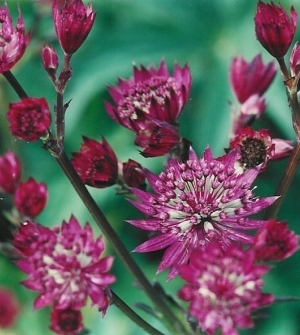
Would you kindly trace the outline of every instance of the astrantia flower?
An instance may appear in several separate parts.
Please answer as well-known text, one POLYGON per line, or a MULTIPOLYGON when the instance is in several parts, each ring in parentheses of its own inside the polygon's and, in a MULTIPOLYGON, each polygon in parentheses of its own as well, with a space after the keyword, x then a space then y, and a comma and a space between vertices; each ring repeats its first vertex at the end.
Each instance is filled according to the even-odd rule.
POLYGON ((179 297, 183 300, 190 302, 189 311, 192 316, 198 321, 199 328, 208 335, 214 335, 220 329, 222 335, 238 335, 236 328, 248 328, 254 326, 251 317, 251 313, 256 309, 266 305, 272 303, 275 298, 271 295, 262 293, 261 290, 263 285, 262 276, 270 269, 264 265, 256 265, 254 254, 250 249, 246 251, 235 245, 230 246, 225 252, 221 249, 218 243, 211 243, 207 248, 205 253, 197 250, 192 253, 189 264, 182 265, 179 270, 180 276, 188 283, 183 286, 179 292, 179 297))
POLYGON ((5 288, 1 287, 0 290, 0 329, 10 327, 12 326, 14 322, 20 311, 20 305, 13 293, 5 288))
POLYGON ((59 0, 54 0, 52 9, 55 28, 57 36, 63 50, 67 54, 71 54, 75 53, 85 40, 92 28, 95 19, 96 13, 89 4, 86 8, 81 0, 74 0, 66 2, 62 5, 61 5, 59 0))
POLYGON ((57 309, 55 305, 54 307, 51 314, 51 322, 50 329, 56 333, 56 334, 65 335, 75 335, 79 333, 79 332, 83 330, 82 317, 81 311, 70 308, 64 309, 57 309))
POLYGON ((32 142, 37 140, 42 137, 47 136, 49 127, 51 123, 51 116, 49 108, 47 101, 43 98, 34 98, 30 97, 28 98, 22 98, 22 100, 18 102, 10 104, 8 113, 7 114, 7 118, 10 124, 10 129, 13 135, 22 140, 32 142))
MULTIPOLYGON (((111 284, 115 281, 115 277, 111 274, 106 272, 111 268, 113 260, 111 256, 100 258, 105 249, 104 243, 101 237, 94 240, 91 227, 87 224, 82 228, 75 217, 71 217, 69 222, 63 222, 61 227, 55 227, 51 229, 43 227, 36 239, 29 253, 28 250, 28 245, 25 247, 26 253, 17 263, 21 270, 27 273, 28 277, 23 283, 25 287, 40 292, 34 303, 34 308, 42 308, 54 303, 57 309, 63 310, 70 308, 77 310, 85 306, 87 297, 91 298, 93 304, 97 306, 104 314, 110 302, 110 297, 107 291, 107 286, 111 284)), ((23 241, 28 241, 28 236, 25 225, 17 234, 17 246, 19 251, 22 238, 21 234, 25 234, 23 241)), ((31 232, 33 227, 29 227, 31 232)))
POLYGON ((14 204, 18 211, 27 216, 31 218, 35 217, 45 208, 48 198, 48 192, 47 187, 44 183, 40 183, 36 182, 33 178, 29 178, 26 182, 21 182, 16 191, 14 195, 14 204))
POLYGON ((21 173, 21 165, 16 155, 12 152, 8 151, 7 153, 1 156, 0 157, 0 190, 7 193, 11 194, 14 193, 20 181, 21 173))
POLYGON ((269 4, 259 1, 257 5, 257 11, 254 19, 255 21, 255 26, 256 36, 258 40, 267 51, 274 57, 279 59, 283 57, 287 52, 292 42, 296 30, 298 14, 293 7, 291 7, 290 16, 285 11, 282 6, 278 6, 273 3, 269 4))
POLYGON ((175 64, 174 74, 171 77, 163 60, 158 69, 151 67, 147 69, 142 66, 140 70, 134 66, 134 75, 132 79, 126 81, 120 79, 117 86, 108 88, 109 92, 113 99, 115 104, 106 103, 106 109, 109 115, 117 122, 133 131, 137 131, 141 129, 144 121, 143 114, 147 115, 147 117, 175 125, 183 107, 188 99, 191 82, 191 76, 190 71, 187 65, 182 68, 177 64, 175 64))
POLYGON ((81 145, 80 152, 74 153, 71 161, 75 169, 81 178, 84 183, 91 186, 99 188, 104 188, 113 185, 117 182, 118 176, 118 161, 116 156, 113 150, 104 138, 102 138, 102 143, 95 140, 83 137, 83 144, 81 145))
POLYGON ((254 249, 256 259, 266 261, 278 261, 289 257, 295 252, 299 249, 299 236, 295 235, 295 233, 289 230, 287 223, 278 221, 271 219, 262 226, 255 236, 254 241, 252 248, 254 249))
POLYGON ((276 74, 276 68, 274 62, 272 62, 265 64, 262 61, 261 55, 257 55, 251 62, 247 62, 243 57, 234 57, 231 64, 230 71, 230 82, 233 90, 239 102, 242 104, 248 100, 251 96, 257 94, 260 96, 265 92, 272 82, 276 74))
POLYGON ((158 268, 158 272, 171 267, 168 279, 172 278, 177 274, 179 265, 187 262, 193 249, 200 248, 204 251, 211 240, 217 239, 224 249, 234 241, 251 244, 253 240, 253 236, 246 234, 243 230, 252 230, 261 226, 266 221, 248 218, 248 216, 256 213, 273 203, 278 197, 272 197, 259 199, 254 195, 251 185, 259 173, 258 169, 252 169, 241 174, 235 173, 234 164, 238 157, 237 153, 233 151, 219 159, 214 159, 210 149, 206 149, 202 158, 198 159, 193 151, 186 163, 181 163, 174 159, 170 158, 164 171, 157 176, 146 170, 146 178, 155 193, 150 193, 136 189, 132 190, 140 201, 131 201, 138 209, 147 215, 147 219, 128 221, 132 224, 142 229, 158 233, 154 237, 136 248, 136 252, 149 252, 166 248, 163 258, 158 268))
POLYGON ((2 73, 10 70, 20 59, 22 57, 29 42, 29 36, 25 36, 24 22, 20 10, 16 28, 14 29, 8 8, 6 7, 0 7, 0 27, 1 25, 0 34, 0 73, 2 73))

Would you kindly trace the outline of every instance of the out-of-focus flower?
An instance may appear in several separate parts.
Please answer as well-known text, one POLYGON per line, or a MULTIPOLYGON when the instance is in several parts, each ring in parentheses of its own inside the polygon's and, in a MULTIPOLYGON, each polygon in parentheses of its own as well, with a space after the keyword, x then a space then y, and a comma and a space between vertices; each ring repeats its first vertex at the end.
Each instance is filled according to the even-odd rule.
POLYGON ((250 97, 256 94, 262 96, 272 82, 276 74, 276 68, 274 62, 272 62, 265 64, 262 61, 261 55, 257 55, 252 61, 248 63, 243 57, 234 57, 231 63, 230 70, 230 80, 231 86, 238 100, 241 104, 245 103, 250 97))
POLYGON ((44 183, 40 183, 36 182, 33 178, 29 178, 26 182, 21 182, 18 187, 15 193, 14 198, 14 204, 18 211, 27 216, 31 218, 35 217, 45 208, 48 198, 48 192, 47 187, 44 183))
POLYGON ((17 25, 15 29, 12 24, 12 20, 7 6, 3 6, 5 7, 0 7, 0 23, 1 27, 0 32, 0 73, 2 73, 10 70, 20 59, 22 57, 29 42, 29 36, 25 36, 24 21, 19 9, 19 15, 17 25))
POLYGON ((223 335, 238 335, 236 328, 248 328, 254 326, 250 315, 254 310, 272 303, 275 298, 269 294, 263 294, 261 291, 263 285, 262 276, 270 269, 265 265, 256 265, 254 254, 250 249, 246 251, 235 245, 231 245, 225 252, 221 249, 218 243, 211 243, 207 248, 205 254, 199 250, 195 250, 191 255, 189 264, 182 265, 179 270, 180 276, 188 282, 183 286, 179 292, 179 296, 182 300, 190 302, 189 311, 192 316, 198 321, 199 328, 208 335, 216 334, 218 328, 223 335))
POLYGON ((180 142, 181 138, 176 128, 165 122, 162 122, 158 120, 149 120, 144 123, 143 128, 138 132, 135 140, 135 144, 145 149, 140 153, 145 157, 155 157, 164 155, 170 152, 178 146, 180 142))
POLYGON ((289 257, 299 249, 299 236, 293 232, 289 230, 286 222, 280 222, 273 219, 269 219, 260 229, 255 236, 253 245, 252 247, 255 252, 255 256, 257 260, 268 261, 279 261, 289 257))
POLYGON ((214 159, 210 149, 206 149, 202 158, 198 159, 192 150, 189 159, 183 164, 174 159, 170 158, 164 171, 157 176, 146 170, 146 178, 155 193, 150 193, 136 189, 131 189, 139 201, 130 200, 134 206, 147 215, 147 219, 128 221, 133 225, 145 230, 156 232, 156 235, 136 248, 136 252, 149 252, 162 249, 167 247, 162 260, 159 265, 158 272, 171 268, 167 279, 171 279, 177 274, 179 265, 187 262, 193 249, 200 248, 204 252, 211 240, 217 239, 225 250, 232 242, 239 242, 247 244, 252 244, 253 236, 246 234, 244 230, 253 230, 261 226, 266 221, 248 218, 248 216, 256 213, 273 203, 278 197, 273 197, 258 199, 254 194, 251 185, 259 173, 259 169, 252 169, 240 174, 236 173, 234 167, 238 154, 234 150, 220 159, 214 159))
POLYGON ((123 163, 122 168, 122 169, 124 180, 127 186, 141 189, 145 189, 146 188, 146 184, 145 179, 146 179, 144 171, 141 165, 137 162, 133 160, 129 159, 128 162, 123 163))
POLYGON ((51 322, 50 329, 56 333, 56 334, 65 335, 75 335, 79 333, 79 332, 83 330, 82 317, 81 311, 70 308, 62 309, 58 309, 54 306, 52 310, 51 317, 51 322))
POLYGON ((33 98, 22 98, 22 100, 18 102, 10 104, 8 113, 7 114, 7 118, 10 124, 10 129, 13 135, 18 138, 22 140, 31 142, 36 141, 40 138, 47 136, 49 127, 51 123, 51 115, 47 101, 43 98, 33 98))
POLYGON ((182 110, 188 99, 191 83, 191 76, 190 71, 187 65, 182 68, 177 64, 175 64, 174 74, 171 77, 167 69, 165 61, 162 61, 158 69, 151 67, 147 69, 142 66, 140 70, 134 66, 134 77, 128 81, 120 79, 117 86, 108 88, 110 94, 114 100, 114 104, 106 103, 106 110, 113 120, 133 131, 138 131, 143 128, 143 124, 146 114, 146 123, 148 118, 154 119, 168 123, 173 126, 177 124, 177 120, 182 110))
POLYGON ((9 151, 7 153, 1 156, 0 157, 0 190, 7 193, 12 194, 14 193, 18 186, 20 181, 21 173, 21 165, 18 158, 17 157, 13 152, 9 151))
POLYGON ((289 16, 282 6, 276 6, 274 3, 268 4, 258 0, 256 16, 254 17, 256 36, 258 40, 267 51, 274 57, 279 59, 284 57, 288 50, 292 42, 296 30, 298 14, 292 6, 291 8, 289 16))
POLYGON ((90 186, 99 188, 103 188, 114 185, 118 179, 118 161, 116 156, 113 150, 104 138, 102 138, 102 143, 95 140, 83 137, 83 144, 81 145, 80 152, 74 153, 72 155, 72 164, 84 183, 90 186))
POLYGON ((75 53, 85 40, 90 32, 92 28, 95 18, 96 14, 93 10, 91 5, 85 6, 81 0, 76 0, 65 2, 62 6, 58 0, 53 0, 53 8, 52 6, 53 17, 56 33, 57 36, 62 48, 65 53, 70 55, 75 53))
POLYGON ((12 292, 2 287, 0 287, 0 329, 3 328, 7 328, 12 326, 14 322, 20 311, 20 305, 18 301, 12 292))
POLYGON ((56 79, 56 72, 58 68, 59 62, 58 57, 55 51, 52 47, 45 45, 42 50, 42 54, 43 64, 46 71, 54 83, 56 79))
POLYGON ((237 108, 231 105, 232 123, 232 130, 230 136, 231 139, 233 139, 243 127, 249 125, 256 119, 260 118, 265 110, 266 106, 265 99, 258 94, 253 95, 241 105, 237 108))
MULTIPOLYGON (((69 309, 78 310, 85 306, 87 297, 91 298, 93 305, 96 305, 104 314, 110 303, 110 296, 107 287, 115 281, 115 277, 108 272, 112 266, 113 258, 110 256, 100 258, 105 248, 103 240, 101 237, 94 240, 91 227, 87 224, 82 228, 76 219, 73 215, 68 222, 64 221, 60 227, 55 227, 51 229, 43 227, 32 246, 25 245, 26 255, 16 262, 20 269, 29 275, 23 283, 25 287, 40 292, 34 303, 34 308, 42 308, 54 303, 56 309, 63 310, 69 309), (31 248, 30 253, 27 248, 31 248)), ((27 241, 26 224, 17 234, 17 245, 19 251, 21 240, 27 241)), ((32 232, 32 227, 28 227, 32 232)))

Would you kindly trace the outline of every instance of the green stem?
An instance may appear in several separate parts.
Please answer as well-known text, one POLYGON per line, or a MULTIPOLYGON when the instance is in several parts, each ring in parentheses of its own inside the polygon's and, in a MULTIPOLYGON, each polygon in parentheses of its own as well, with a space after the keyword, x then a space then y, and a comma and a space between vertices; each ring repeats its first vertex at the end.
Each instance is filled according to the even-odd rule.
POLYGON ((116 293, 112 292, 112 296, 113 304, 120 310, 129 318, 134 322, 141 328, 145 330, 148 334, 153 335, 165 335, 153 327, 143 319, 130 308, 116 293))
POLYGON ((64 147, 64 143, 65 123, 65 113, 63 101, 63 93, 57 91, 56 115, 56 132, 57 144, 60 150, 62 151, 64 147))
POLYGON ((7 71, 2 73, 5 78, 9 83, 12 87, 19 97, 21 99, 27 97, 28 97, 27 93, 25 92, 23 88, 12 73, 11 71, 7 71))

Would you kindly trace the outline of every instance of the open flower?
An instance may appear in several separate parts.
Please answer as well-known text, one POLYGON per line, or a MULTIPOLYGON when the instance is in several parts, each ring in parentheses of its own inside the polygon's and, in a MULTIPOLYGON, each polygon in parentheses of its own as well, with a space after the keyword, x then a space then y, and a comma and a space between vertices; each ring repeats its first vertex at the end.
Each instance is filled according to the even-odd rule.
POLYGON ((82 228, 76 219, 73 215, 68 222, 64 221, 60 227, 48 228, 44 227, 41 229, 31 227, 38 224, 31 223, 28 227, 30 232, 37 231, 40 233, 35 236, 34 243, 27 245, 29 235, 26 231, 27 224, 23 225, 21 230, 15 234, 16 246, 23 257, 16 262, 21 270, 28 274, 28 278, 23 283, 25 287, 40 292, 34 303, 34 308, 42 308, 50 305, 54 303, 57 310, 71 309, 78 310, 86 305, 87 296, 91 298, 93 305, 96 305, 104 314, 110 302, 109 289, 106 287, 115 281, 115 277, 108 272, 112 265, 113 259, 111 256, 101 257, 105 248, 103 240, 101 237, 94 239, 91 227, 87 224, 82 228), (22 254, 22 240, 26 244, 23 249, 26 253, 22 254))
POLYGON ((0 24, 2 27, 0 30, 0 73, 8 71, 18 62, 23 55, 29 42, 29 36, 25 36, 24 22, 20 10, 17 25, 15 29, 12 24, 12 20, 8 9, 5 5, 4 7, 0 7, 0 24))
POLYGON ((7 153, 1 156, 0 157, 0 190, 7 193, 12 194, 15 192, 19 184, 21 175, 21 165, 17 157, 13 152, 9 151, 7 153))
POLYGON ((256 36, 258 40, 267 51, 274 57, 279 59, 285 56, 292 42, 296 30, 298 14, 293 7, 291 7, 290 16, 285 11, 281 6, 276 6, 274 3, 268 4, 258 0, 257 11, 254 19, 255 21, 255 26, 256 36))
POLYGON ((268 272, 269 267, 255 264, 254 252, 250 250, 246 251, 235 245, 232 245, 224 252, 217 243, 211 243, 207 248, 205 254, 199 250, 194 250, 191 256, 189 264, 182 265, 179 270, 180 276, 188 282, 183 286, 179 292, 179 296, 182 300, 190 302, 189 309, 190 314, 198 321, 199 328, 208 335, 213 335, 220 330, 223 335, 238 335, 236 328, 248 328, 254 326, 250 315, 254 310, 260 308, 273 302, 274 298, 271 294, 263 294, 261 291, 263 284, 261 276, 268 272))
POLYGON ((136 189, 131 189, 139 200, 130 202, 148 216, 148 218, 139 220, 129 220, 130 223, 140 228, 157 234, 136 248, 136 252, 149 252, 166 248, 163 258, 158 267, 158 272, 171 268, 167 279, 171 279, 177 274, 179 266, 187 262, 193 249, 199 248, 204 251, 211 240, 218 240, 225 250, 232 242, 238 242, 249 244, 253 243, 253 237, 243 231, 252 230, 261 226, 266 221, 248 218, 248 216, 256 213, 273 203, 278 197, 273 197, 258 199, 254 194, 251 185, 259 173, 258 169, 252 169, 240 174, 236 173, 234 167, 238 154, 234 151, 218 159, 214 159, 210 149, 206 149, 202 158, 198 159, 193 151, 186 163, 181 163, 174 159, 169 158, 165 171, 156 176, 151 171, 146 171, 146 178, 155 193, 150 193, 136 189))

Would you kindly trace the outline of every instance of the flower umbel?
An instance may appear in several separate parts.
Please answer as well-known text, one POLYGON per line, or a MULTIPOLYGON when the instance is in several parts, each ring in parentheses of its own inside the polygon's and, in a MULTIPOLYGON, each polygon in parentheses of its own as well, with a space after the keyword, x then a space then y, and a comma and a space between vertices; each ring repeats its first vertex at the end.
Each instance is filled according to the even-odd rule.
MULTIPOLYGON (((56 308, 62 310, 70 308, 76 310, 85 306, 87 297, 91 298, 93 305, 95 305, 104 313, 109 305, 110 299, 107 293, 107 286, 111 284, 115 281, 115 277, 108 272, 112 265, 113 259, 111 256, 100 258, 105 249, 103 239, 100 237, 94 240, 91 227, 87 224, 83 227, 81 227, 75 217, 71 217, 69 222, 63 222, 61 227, 37 229, 33 229, 31 223, 29 227, 30 231, 39 231, 39 234, 32 245, 32 249, 26 244, 24 257, 17 262, 17 264, 21 270, 28 274, 28 278, 23 283, 25 287, 39 292, 39 295, 34 304, 34 308, 41 308, 55 303, 56 308)), ((26 223, 16 235, 17 247, 20 252, 20 246, 22 241, 27 242, 26 223)))
POLYGON ((186 163, 181 163, 174 159, 169 158, 165 171, 156 176, 150 171, 146 172, 147 180, 155 193, 150 193, 136 189, 132 190, 140 201, 131 201, 138 209, 150 217, 142 220, 131 220, 130 223, 142 229, 158 233, 153 238, 137 247, 134 251, 141 252, 148 252, 162 249, 168 247, 158 268, 158 272, 171 268, 167 279, 171 279, 177 274, 179 265, 187 262, 193 249, 199 248, 204 251, 211 240, 218 240, 225 250, 233 241, 248 244, 253 242, 253 236, 242 232, 246 230, 252 230, 261 226, 266 221, 248 218, 248 216, 256 213, 273 203, 278 197, 273 197, 258 199, 251 189, 251 185, 259 173, 258 169, 252 169, 240 174, 235 171, 234 164, 239 154, 233 151, 219 159, 214 159, 210 149, 206 149, 202 158, 198 159, 193 151, 186 163))
POLYGON ((274 299, 273 295, 261 293, 261 289, 263 285, 262 275, 268 272, 269 268, 264 265, 256 265, 254 254, 250 249, 246 251, 235 245, 231 245, 225 252, 221 249, 219 243, 211 243, 207 248, 205 254, 196 249, 191 255, 189 264, 185 264, 180 267, 179 273, 182 278, 188 282, 183 286, 179 292, 179 297, 183 300, 190 302, 189 311, 192 316, 198 321, 199 328, 208 335, 216 334, 217 329, 220 328, 222 335, 238 335, 236 328, 248 328, 254 326, 251 317, 251 313, 256 309, 266 305, 272 303, 274 299))

